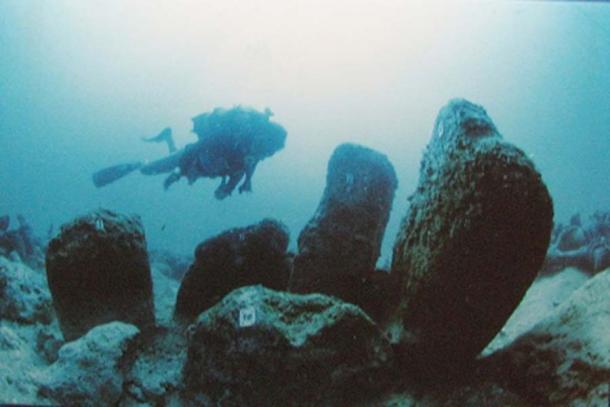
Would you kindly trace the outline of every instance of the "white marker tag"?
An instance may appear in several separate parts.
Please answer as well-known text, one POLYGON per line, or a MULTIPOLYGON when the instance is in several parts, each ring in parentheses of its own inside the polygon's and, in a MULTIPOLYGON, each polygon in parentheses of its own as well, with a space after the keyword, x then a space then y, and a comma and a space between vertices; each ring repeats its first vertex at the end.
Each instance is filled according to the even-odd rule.
POLYGON ((239 326, 242 327, 247 327, 252 326, 255 324, 256 320, 256 312, 254 307, 246 307, 248 308, 243 308, 239 310, 239 326))
POLYGON ((96 230, 101 231, 105 231, 105 227, 103 219, 97 219, 95 222, 95 226, 96 230))

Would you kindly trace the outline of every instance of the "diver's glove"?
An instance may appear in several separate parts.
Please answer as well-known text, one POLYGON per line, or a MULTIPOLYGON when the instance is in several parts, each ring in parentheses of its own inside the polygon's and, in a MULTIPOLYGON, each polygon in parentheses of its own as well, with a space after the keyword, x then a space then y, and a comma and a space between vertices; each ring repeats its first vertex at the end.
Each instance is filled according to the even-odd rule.
POLYGON ((214 194, 215 198, 219 200, 222 200, 231 195, 231 191, 224 186, 226 185, 221 185, 215 190, 214 194))

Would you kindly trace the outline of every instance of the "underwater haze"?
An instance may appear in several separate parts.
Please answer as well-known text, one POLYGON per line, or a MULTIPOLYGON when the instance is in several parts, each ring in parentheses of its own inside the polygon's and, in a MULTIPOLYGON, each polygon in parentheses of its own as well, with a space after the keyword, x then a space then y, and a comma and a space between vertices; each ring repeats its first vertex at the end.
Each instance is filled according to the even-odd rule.
POLYGON ((602 3, 491 1, 484 2, 368 1, 136 1, 0 0, 0 141, 2 146, 0 215, 22 213, 43 237, 49 229, 98 207, 142 216, 149 247, 189 254, 200 241, 233 227, 249 225, 269 216, 279 219, 290 228, 292 249, 302 228, 314 213, 324 189, 327 163, 335 147, 344 142, 360 143, 386 154, 395 167, 399 184, 379 262, 388 262, 397 230, 417 181, 422 153, 430 138, 437 111, 452 98, 462 97, 484 106, 506 140, 520 147, 532 158, 548 187, 554 202, 556 220, 564 221, 575 212, 588 213, 610 207, 610 5, 602 3), (90 176, 100 168, 127 161, 161 158, 166 155, 166 146, 141 142, 170 125, 179 148, 196 140, 190 118, 218 107, 230 108, 236 105, 250 106, 262 112, 267 106, 287 132, 286 148, 260 163, 253 178, 253 192, 216 200, 213 194, 219 180, 202 179, 190 186, 183 181, 164 192, 163 177, 134 174, 97 190, 90 176))

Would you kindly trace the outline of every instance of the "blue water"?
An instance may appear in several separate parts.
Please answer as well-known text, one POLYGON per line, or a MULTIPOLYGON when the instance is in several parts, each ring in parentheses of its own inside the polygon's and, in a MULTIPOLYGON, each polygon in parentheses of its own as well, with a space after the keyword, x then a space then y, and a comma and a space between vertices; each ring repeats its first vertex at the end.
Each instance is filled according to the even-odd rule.
POLYGON ((99 206, 142 215, 150 247, 190 253, 198 242, 228 228, 253 223, 272 215, 289 225, 293 249, 299 232, 315 210, 324 187, 327 160, 337 144, 347 141, 359 142, 387 154, 397 170, 399 184, 380 262, 387 261, 398 225, 407 207, 406 198, 415 188, 421 156, 438 110, 452 97, 464 97, 484 106, 506 139, 521 147, 533 158, 554 198, 557 221, 564 221, 572 214, 610 208, 610 5, 601 3, 551 2, 469 2, 446 4, 388 1, 379 6, 367 1, 336 2, 330 5, 323 1, 183 1, 152 4, 146 1, 58 1, 0 0, 0 197, 0 214, 25 214, 40 236, 49 229, 99 206), (288 133, 286 148, 260 164, 253 178, 253 193, 216 201, 213 196, 218 180, 201 180, 190 187, 183 181, 164 193, 161 178, 134 174, 100 190, 93 186, 90 175, 99 168, 125 161, 161 158, 166 146, 141 143, 140 139, 172 126, 179 147, 196 140, 190 129, 192 117, 217 106, 230 107, 237 104, 271 108, 288 133))

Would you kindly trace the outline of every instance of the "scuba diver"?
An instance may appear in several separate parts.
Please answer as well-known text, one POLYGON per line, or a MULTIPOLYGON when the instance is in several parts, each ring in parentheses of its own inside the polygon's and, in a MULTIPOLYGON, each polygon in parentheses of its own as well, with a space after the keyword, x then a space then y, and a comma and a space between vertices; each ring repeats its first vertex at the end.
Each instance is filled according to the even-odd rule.
POLYGON ((287 131, 279 124, 268 120, 274 114, 268 109, 261 113, 251 108, 238 106, 230 109, 216 108, 211 112, 203 113, 193 118, 193 131, 199 139, 179 150, 175 146, 170 127, 166 128, 156 136, 142 139, 146 142, 164 142, 168 145, 169 156, 152 162, 134 162, 116 165, 100 170, 93 174, 94 185, 99 188, 115 181, 136 170, 145 175, 169 174, 164 183, 165 190, 184 176, 190 185, 201 177, 212 178, 221 177, 221 182, 215 192, 216 199, 223 199, 230 195, 243 178, 242 184, 237 188, 240 193, 252 191, 251 179, 259 161, 271 156, 284 147, 287 131))

